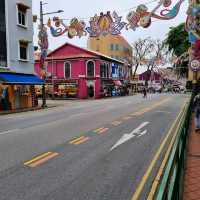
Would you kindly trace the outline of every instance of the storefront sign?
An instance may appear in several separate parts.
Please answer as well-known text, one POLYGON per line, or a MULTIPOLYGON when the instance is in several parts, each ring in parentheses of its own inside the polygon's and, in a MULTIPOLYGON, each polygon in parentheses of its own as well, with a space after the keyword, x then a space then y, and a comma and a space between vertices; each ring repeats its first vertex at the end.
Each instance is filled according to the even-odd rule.
POLYGON ((190 66, 191 70, 196 72, 200 70, 200 61, 195 59, 196 60, 192 60, 190 64, 190 66))

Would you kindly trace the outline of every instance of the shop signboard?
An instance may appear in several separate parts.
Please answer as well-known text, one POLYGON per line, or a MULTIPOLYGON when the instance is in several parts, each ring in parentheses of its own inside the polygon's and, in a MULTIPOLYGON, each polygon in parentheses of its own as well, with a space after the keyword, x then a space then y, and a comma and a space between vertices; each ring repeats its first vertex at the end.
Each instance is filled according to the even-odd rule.
POLYGON ((200 61, 196 59, 192 60, 190 63, 190 67, 192 71, 196 72, 200 70, 200 61))

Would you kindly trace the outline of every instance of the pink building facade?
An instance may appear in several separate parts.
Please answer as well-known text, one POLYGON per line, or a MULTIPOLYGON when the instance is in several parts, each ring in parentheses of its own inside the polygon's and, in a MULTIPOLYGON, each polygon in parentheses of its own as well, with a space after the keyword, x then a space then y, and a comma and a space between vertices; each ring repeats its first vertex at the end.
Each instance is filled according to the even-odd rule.
MULTIPOLYGON (((91 98, 95 98, 97 99, 101 97, 103 89, 106 85, 112 85, 114 80, 128 80, 131 74, 131 69, 122 62, 98 53, 84 49, 74 45, 66 43, 52 52, 47 56, 46 63, 47 76, 46 83, 52 86, 53 93, 64 91, 64 93, 82 99, 91 98)), ((41 76, 39 64, 39 60, 35 60, 35 71, 38 76, 41 76)))

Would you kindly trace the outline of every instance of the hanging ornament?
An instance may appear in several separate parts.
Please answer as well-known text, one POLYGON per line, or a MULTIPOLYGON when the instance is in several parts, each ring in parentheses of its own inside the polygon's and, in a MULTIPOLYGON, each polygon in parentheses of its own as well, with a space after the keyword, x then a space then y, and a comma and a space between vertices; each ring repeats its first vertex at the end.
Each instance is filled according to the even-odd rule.
POLYGON ((188 33, 189 37, 189 42, 191 43, 191 47, 189 53, 189 61, 190 61, 189 65, 191 70, 194 71, 199 71, 200 69, 200 1, 198 0, 190 0, 189 3, 189 7, 187 13, 187 18, 185 27, 188 33))
POLYGON ((50 18, 48 21, 48 27, 50 28, 51 34, 55 37, 61 36, 62 35, 66 33, 69 38, 73 38, 77 36, 77 37, 81 38, 82 36, 86 36, 87 34, 87 32, 85 30, 86 25, 84 21, 80 21, 76 18, 72 18, 69 24, 69 25, 64 24, 63 20, 57 17, 54 17, 53 20, 54 26, 52 26, 52 22, 50 18))
POLYGON ((104 35, 104 36, 108 34, 116 35, 121 34, 121 30, 125 27, 126 23, 124 22, 120 22, 122 21, 122 17, 118 16, 118 14, 114 11, 111 17, 110 11, 109 13, 108 11, 107 14, 100 13, 100 16, 96 15, 90 19, 90 26, 86 28, 87 32, 89 33, 90 37, 99 37, 100 35, 104 35))
MULTIPOLYGON (((54 16, 53 20, 49 19, 48 24, 47 24, 50 29, 52 36, 56 37, 60 36, 66 33, 69 38, 79 37, 86 36, 88 32, 90 37, 98 37, 101 35, 105 36, 109 34, 114 35, 119 35, 125 26, 127 30, 131 29, 135 31, 138 27, 148 28, 151 24, 153 18, 164 20, 169 20, 175 18, 180 10, 180 5, 186 0, 177 0, 178 2, 170 9, 168 8, 172 5, 172 0, 160 0, 156 6, 152 11, 149 11, 147 6, 143 4, 139 5, 136 10, 128 13, 127 18, 128 23, 122 21, 122 17, 118 15, 115 11, 113 13, 107 12, 106 14, 102 13, 98 16, 97 13, 94 17, 90 18, 89 25, 87 28, 85 22, 81 20, 79 22, 78 18, 72 18, 69 24, 65 24, 62 19, 54 16), (165 8, 161 10, 160 14, 155 14, 161 7, 165 8)), ((189 15, 193 16, 200 8, 200 7, 193 7, 187 12, 192 13, 189 15)), ((194 17, 188 17, 187 27, 193 26, 194 22, 194 17)), ((193 2, 196 0, 191 0, 189 1, 193 2)))
POLYGON ((139 27, 148 28, 151 24, 151 18, 154 18, 162 20, 168 20, 172 19, 176 17, 180 9, 181 4, 185 1, 183 0, 179 0, 175 6, 171 9, 165 9, 170 6, 172 2, 171 0, 161 0, 155 8, 151 11, 149 11, 146 5, 142 4, 137 7, 136 11, 133 11, 129 12, 127 16, 128 24, 126 27, 128 29, 137 30, 135 29, 139 27), (161 9, 160 15, 155 13, 157 12, 156 11, 162 6, 166 8, 162 10, 161 9))
POLYGON ((48 48, 49 45, 48 40, 47 28, 44 26, 39 26, 38 41, 38 45, 39 45, 41 50, 40 57, 40 67, 42 70, 46 70, 45 69, 44 63, 47 56, 48 48))

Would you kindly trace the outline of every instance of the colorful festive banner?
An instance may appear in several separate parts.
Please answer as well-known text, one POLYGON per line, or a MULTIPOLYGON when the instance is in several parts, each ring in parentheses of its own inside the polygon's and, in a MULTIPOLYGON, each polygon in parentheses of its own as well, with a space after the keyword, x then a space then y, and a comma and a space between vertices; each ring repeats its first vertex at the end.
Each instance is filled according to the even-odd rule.
POLYGON ((190 65, 191 70, 195 71, 199 71, 200 69, 200 0, 189 0, 189 7, 187 12, 186 29, 188 32, 189 36, 189 40, 191 44, 191 47, 188 52, 189 53, 189 57, 190 65))
POLYGON ((172 8, 168 8, 172 5, 172 0, 160 0, 156 6, 153 10, 149 11, 146 5, 142 4, 137 7, 135 11, 129 12, 127 16, 127 22, 122 22, 122 17, 118 15, 115 11, 113 13, 107 12, 106 14, 102 13, 98 16, 97 13, 94 17, 90 17, 89 26, 87 27, 85 22, 76 18, 71 19, 70 24, 65 24, 62 19, 54 16, 53 20, 49 19, 48 24, 49 29, 50 27, 51 34, 55 37, 61 36, 66 33, 69 38, 86 36, 88 33, 90 37, 98 37, 102 35, 104 36, 108 34, 117 35, 121 34, 122 29, 130 30, 128 29, 135 30, 139 27, 146 28, 150 26, 153 18, 161 20, 170 20, 176 17, 180 10, 181 4, 186 0, 179 0, 172 8), (159 9, 161 9, 160 14, 155 14, 159 9), (162 10, 161 7, 165 7, 162 10))

